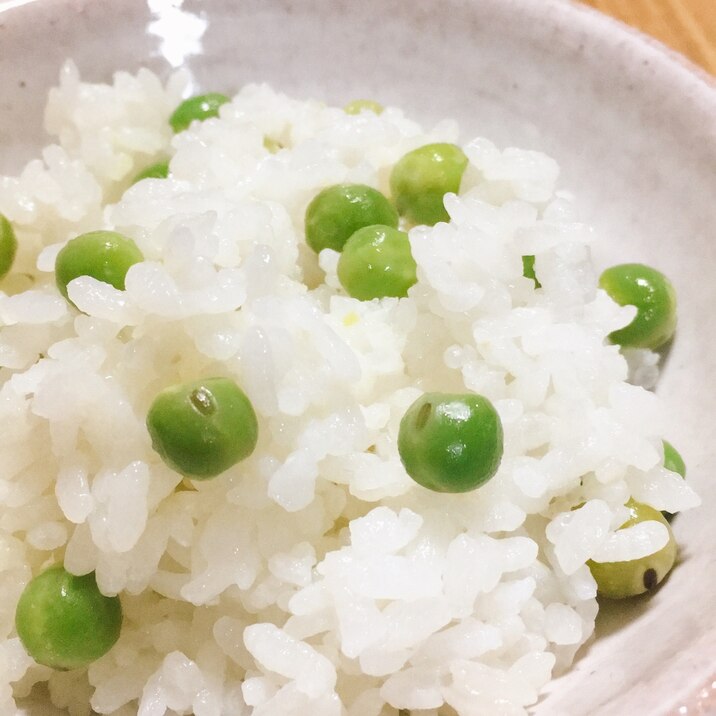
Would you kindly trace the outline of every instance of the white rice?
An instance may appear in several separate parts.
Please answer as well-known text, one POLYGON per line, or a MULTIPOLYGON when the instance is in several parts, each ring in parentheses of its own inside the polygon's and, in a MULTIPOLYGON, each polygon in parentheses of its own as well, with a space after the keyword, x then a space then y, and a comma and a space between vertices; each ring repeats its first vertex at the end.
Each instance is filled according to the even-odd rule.
MULTIPOLYGON (((662 468, 661 439, 669 429, 659 398, 628 382, 628 362, 604 337, 631 321, 633 308, 620 308, 596 287, 589 228, 574 220, 568 195, 555 190, 559 167, 542 153, 498 148, 483 138, 463 145, 470 162, 460 195, 445 197, 452 222, 409 232, 420 279, 407 298, 360 302, 344 295, 336 278, 337 254, 326 249, 317 260, 302 242, 306 203, 323 187, 343 181, 367 183, 386 192, 391 165, 408 150, 433 141, 458 141, 457 126, 447 121, 427 132, 396 108, 353 116, 318 102, 295 101, 262 85, 248 85, 214 118, 173 137, 166 120, 186 88, 181 73, 164 85, 149 71, 115 75, 113 86, 83 84, 69 62, 48 101, 46 127, 56 140, 16 178, 0 177, 0 209, 15 226, 21 249, 0 298, 0 416, 3 428, 0 457, 0 713, 11 714, 36 683, 47 681, 53 702, 73 714, 236 716, 386 716, 404 708, 424 716, 454 712, 467 716, 524 714, 551 677, 564 670, 593 631, 597 602, 587 559, 633 559, 661 548, 666 530, 655 522, 616 534, 629 496, 673 513, 699 504, 688 483, 662 468), (255 454, 213 481, 190 483, 166 467, 152 449, 143 418, 156 392, 172 383, 215 374, 233 376, 249 395, 259 416, 260 438, 255 454), (495 478, 473 494, 442 495, 420 488, 406 475, 395 448, 399 421, 406 407, 424 390, 477 391, 495 403, 505 430, 505 456, 495 478), (126 618, 118 644, 87 670, 63 673, 33 663, 14 633, 14 605, 31 576, 61 560, 75 574, 94 570, 103 593, 120 594, 126 618), (125 293, 85 276, 69 285, 69 296, 85 315, 69 308, 54 286, 54 256, 69 238, 98 227, 114 229, 134 238, 147 260, 129 269, 125 293), (169 153, 172 177, 128 186, 132 175, 169 153), (541 290, 522 276, 522 254, 535 254, 541 290), (262 145, 266 134, 287 147, 273 156, 262 145)), ((633 381, 652 386, 657 375, 653 354, 631 354, 633 381)))

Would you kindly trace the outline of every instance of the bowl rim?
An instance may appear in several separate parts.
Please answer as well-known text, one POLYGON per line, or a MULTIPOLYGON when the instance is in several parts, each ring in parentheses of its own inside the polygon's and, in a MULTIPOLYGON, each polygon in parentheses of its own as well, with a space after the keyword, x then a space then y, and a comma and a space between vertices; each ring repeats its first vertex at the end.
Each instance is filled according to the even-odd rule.
POLYGON ((645 59, 653 60, 662 68, 668 69, 670 77, 666 79, 685 80, 691 84, 696 80, 695 84, 706 101, 712 103, 716 110, 716 76, 680 52, 644 31, 579 0, 509 0, 514 4, 529 8, 536 17, 546 5, 557 15, 557 22, 575 23, 592 36, 610 42, 609 35, 617 32, 628 45, 645 53, 645 59))
MULTIPOLYGON (((504 13, 507 7, 518 15, 538 23, 550 22, 555 30, 568 28, 573 35, 575 30, 604 46, 621 47, 621 53, 630 48, 640 55, 643 63, 658 71, 658 83, 689 87, 691 96, 706 109, 716 111, 716 75, 655 37, 581 0, 441 0, 448 4, 479 7, 485 9, 494 8, 493 12, 504 13)), ((0 24, 6 17, 14 20, 24 14, 30 15, 42 11, 43 7, 63 5, 72 11, 79 12, 91 4, 95 6, 103 4, 111 8, 114 3, 110 0, 0 0, 0 24)), ((144 0, 147 12, 153 12, 149 0, 144 0)), ((289 4, 301 0, 287 0, 289 4)), ((178 0, 178 5, 182 5, 185 0, 178 0)))

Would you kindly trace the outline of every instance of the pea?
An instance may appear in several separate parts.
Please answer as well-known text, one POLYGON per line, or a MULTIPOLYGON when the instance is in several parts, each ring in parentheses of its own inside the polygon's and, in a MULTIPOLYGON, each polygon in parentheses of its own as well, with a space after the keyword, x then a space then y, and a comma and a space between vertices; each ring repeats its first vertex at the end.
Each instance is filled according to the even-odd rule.
POLYGON ((626 528, 645 521, 653 520, 664 524, 669 532, 669 542, 660 550, 650 555, 638 559, 621 562, 600 563, 589 560, 588 565, 597 585, 599 594, 605 598, 619 599, 637 595, 653 589, 664 579, 674 565, 677 552, 677 545, 667 521, 660 512, 647 505, 630 500, 627 504, 631 516, 619 529, 626 528))
POLYGON ((393 168, 390 179, 391 192, 399 213, 417 224, 433 225, 440 221, 449 221, 449 216, 444 206, 444 195, 449 192, 458 193, 461 180, 468 163, 467 157, 459 147, 453 144, 437 143, 420 147, 404 155, 393 168))
POLYGON ((164 179, 168 177, 169 169, 168 161, 162 161, 149 166, 137 174, 132 181, 132 185, 137 183, 142 180, 152 178, 164 179))
POLYGON ((369 186, 360 184, 338 184, 322 190, 308 205, 305 216, 305 231, 307 244, 317 253, 326 248, 341 252, 347 240, 358 230, 364 227, 379 224, 395 228, 398 226, 398 214, 385 196, 377 190, 369 186))
POLYGON ((230 101, 228 97, 219 93, 209 93, 207 94, 195 96, 184 101, 178 106, 170 117, 169 122, 175 133, 178 133, 187 129, 194 120, 203 121, 209 118, 218 116, 219 108, 224 104, 230 101))
POLYGON ((147 427, 151 437, 153 448, 171 468, 188 477, 199 480, 213 478, 247 457, 254 451, 258 437, 258 427, 256 415, 249 399, 233 380, 219 377, 194 381, 170 387, 159 393, 152 403, 147 416, 147 427))
POLYGON ((24 590, 17 605, 15 617, 16 630, 22 643, 30 656, 38 663, 57 669, 73 669, 85 667, 108 652, 119 638, 123 616, 119 598, 105 596, 99 590, 93 573, 82 576, 76 576, 69 573, 59 564, 35 576, 24 590))
POLYGON ((457 493, 471 491, 486 483, 497 471, 503 455, 503 431, 501 421, 494 407, 486 397, 475 394, 426 393, 413 403, 402 418, 399 429, 398 448, 403 465, 411 478, 424 487, 437 492, 457 493))
POLYGON ((634 305, 637 309, 637 315, 629 325, 610 334, 609 338, 613 343, 626 347, 657 349, 672 337, 676 326, 676 294, 669 280, 660 272, 642 264, 621 264, 605 270, 599 280, 599 285, 620 305, 634 305))
POLYGON ((379 103, 373 100, 367 99, 357 99, 350 102, 344 106, 344 112, 351 115, 357 115, 364 111, 369 111, 379 115, 384 111, 384 107, 379 103))
POLYGON ((682 457, 670 442, 663 440, 664 466, 667 470, 678 473, 682 478, 686 478, 686 466, 682 457))
POLYGON ((362 300, 387 297, 406 297, 409 288, 417 281, 415 261, 412 256, 407 233, 388 226, 377 225, 362 228, 355 232, 346 243, 338 263, 337 272, 340 283, 350 296, 362 300))
POLYGON ((283 148, 283 144, 277 140, 266 134, 263 139, 263 144, 264 148, 272 154, 275 154, 283 148))
POLYGON ((120 290, 124 290, 126 273, 131 266, 144 260, 143 255, 132 240, 118 233, 110 231, 95 231, 83 234, 69 241, 57 255, 55 265, 56 284, 63 296, 68 300, 67 286, 72 280, 81 276, 89 276, 109 284, 120 290))
POLYGON ((0 213, 0 280, 9 272, 15 257, 17 249, 17 240, 12 226, 5 216, 0 213))
POLYGON ((523 271, 523 275, 525 278, 532 279, 536 288, 541 288, 541 284, 537 278, 534 270, 535 256, 533 255, 522 255, 523 271))

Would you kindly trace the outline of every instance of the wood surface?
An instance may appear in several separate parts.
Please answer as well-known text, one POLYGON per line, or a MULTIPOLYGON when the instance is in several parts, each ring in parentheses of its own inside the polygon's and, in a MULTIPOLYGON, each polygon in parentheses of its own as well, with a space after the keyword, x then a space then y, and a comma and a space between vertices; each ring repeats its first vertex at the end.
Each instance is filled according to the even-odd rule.
POLYGON ((716 0, 582 0, 586 3, 631 25, 656 38, 665 44, 683 54, 695 63, 716 75, 716 0))

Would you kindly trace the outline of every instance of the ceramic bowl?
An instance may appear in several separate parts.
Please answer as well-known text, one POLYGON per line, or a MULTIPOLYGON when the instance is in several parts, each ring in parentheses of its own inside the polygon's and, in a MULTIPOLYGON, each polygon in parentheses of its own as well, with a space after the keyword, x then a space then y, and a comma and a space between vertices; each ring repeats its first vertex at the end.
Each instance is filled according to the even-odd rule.
MULTIPOLYGON (((713 401, 716 384, 716 200, 716 88, 710 79, 656 43, 591 10, 557 0, 187 0, 11 0, 0 5, 0 173, 12 173, 42 145, 41 106, 64 58, 73 57, 86 80, 107 80, 114 69, 135 69, 145 64, 165 76, 175 66, 189 67, 199 88, 232 90, 249 81, 263 80, 297 96, 313 96, 340 103, 363 95, 401 106, 427 123, 442 117, 459 118, 465 137, 478 132, 500 143, 545 150, 563 165, 562 185, 575 193, 584 219, 595 226, 600 237, 595 253, 598 264, 622 260, 645 261, 669 273, 680 298, 679 329, 658 389, 675 413, 672 440, 687 458, 689 473, 705 500, 702 509, 677 517, 673 528, 682 547, 679 569, 651 599, 635 601, 601 613, 596 637, 567 676, 555 681, 535 712, 555 716, 659 716, 677 707, 710 676, 716 652, 716 520, 712 519, 716 496, 713 401)), ((49 714, 41 704, 35 713, 49 714)))

